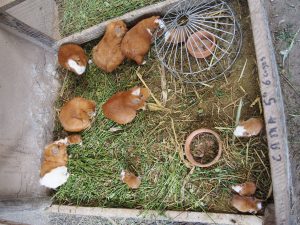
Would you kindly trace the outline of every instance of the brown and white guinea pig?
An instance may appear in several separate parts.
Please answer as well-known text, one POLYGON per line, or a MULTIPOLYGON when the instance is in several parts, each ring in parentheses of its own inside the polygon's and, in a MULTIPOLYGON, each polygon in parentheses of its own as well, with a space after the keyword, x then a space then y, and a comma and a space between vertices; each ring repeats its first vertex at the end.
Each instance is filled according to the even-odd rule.
POLYGON ((66 145, 62 143, 55 143, 55 142, 46 146, 44 150, 43 161, 41 166, 40 175, 42 177, 53 169, 60 166, 66 166, 68 159, 67 149, 67 145, 66 145))
POLYGON ((130 188, 135 189, 136 189, 140 186, 141 182, 141 178, 136 176, 132 173, 128 171, 122 170, 121 174, 121 178, 122 182, 127 184, 130 188))
POLYGON ((94 101, 88 100, 80 97, 76 97, 64 104, 60 110, 59 119, 64 129, 69 132, 79 132, 91 126, 91 119, 95 116, 96 108, 96 104, 94 101))
POLYGON ((246 182, 244 183, 232 186, 232 189, 240 195, 243 196, 250 196, 254 194, 255 194, 256 188, 256 184, 253 182, 246 182))
POLYGON ((98 44, 94 47, 92 51, 93 59, 94 63, 100 68, 107 72, 111 72, 117 68, 123 61, 125 58, 121 51, 121 42, 127 30, 126 24, 121 20, 117 21, 115 21, 110 23, 106 28, 106 31, 104 36, 98 44))
POLYGON ((79 75, 83 74, 85 72, 88 60, 88 59, 84 51, 79 45, 73 44, 65 44, 61 45, 58 51, 58 61, 60 65, 60 66, 79 75))
POLYGON ((148 52, 150 48, 152 39, 153 32, 160 26, 161 22, 161 21, 158 16, 153 16, 151 17, 143 20, 138 23, 127 32, 124 37, 121 44, 121 49, 124 56, 129 59, 133 60, 139 65, 143 63, 144 59, 144 57, 148 52))
POLYGON ((122 91, 115 94, 108 100, 105 103, 102 107, 104 115, 108 118, 119 124, 126 124, 132 122, 135 117, 137 113, 137 110, 142 109, 145 107, 145 101, 147 100, 150 95, 150 91, 146 88, 135 87, 127 91, 122 91))
POLYGON ((262 202, 254 197, 248 197, 244 196, 234 195, 232 199, 231 200, 231 205, 239 211, 241 212, 256 213, 260 210, 262 209, 262 202))
POLYGON ((240 121, 239 125, 235 128, 234 133, 235 136, 238 137, 249 137, 258 135, 261 131, 264 126, 263 120, 260 118, 251 118, 245 121, 240 121))

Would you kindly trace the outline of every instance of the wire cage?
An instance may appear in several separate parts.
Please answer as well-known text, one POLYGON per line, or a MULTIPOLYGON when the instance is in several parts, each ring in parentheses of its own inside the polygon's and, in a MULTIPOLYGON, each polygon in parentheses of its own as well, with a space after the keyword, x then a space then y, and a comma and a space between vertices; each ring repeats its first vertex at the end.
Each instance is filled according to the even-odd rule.
POLYGON ((242 40, 242 35, 239 24, 231 7, 224 0, 185 0, 178 3, 169 9, 162 19, 164 23, 155 33, 155 50, 158 58, 165 67, 176 77, 181 79, 185 82, 203 84, 213 80, 226 74, 234 63, 238 56, 241 48, 242 40))

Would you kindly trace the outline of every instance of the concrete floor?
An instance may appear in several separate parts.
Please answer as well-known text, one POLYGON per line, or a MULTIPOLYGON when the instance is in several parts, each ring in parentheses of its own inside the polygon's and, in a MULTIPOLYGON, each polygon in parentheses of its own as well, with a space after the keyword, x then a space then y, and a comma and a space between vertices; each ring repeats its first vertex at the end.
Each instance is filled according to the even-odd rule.
MULTIPOLYGON (((54 113, 52 106, 56 96, 59 85, 55 75, 55 57, 36 46, 5 31, 0 29, 0 106, 0 125, 1 123, 0 135, 0 200, 6 199, 25 198, 44 196, 48 193, 38 184, 40 163, 43 148, 47 142, 51 140, 52 136, 54 113)), ((54 26, 55 22, 55 5, 53 0, 28 0, 23 3, 9 10, 9 13, 34 27, 51 36, 56 35, 54 26)))

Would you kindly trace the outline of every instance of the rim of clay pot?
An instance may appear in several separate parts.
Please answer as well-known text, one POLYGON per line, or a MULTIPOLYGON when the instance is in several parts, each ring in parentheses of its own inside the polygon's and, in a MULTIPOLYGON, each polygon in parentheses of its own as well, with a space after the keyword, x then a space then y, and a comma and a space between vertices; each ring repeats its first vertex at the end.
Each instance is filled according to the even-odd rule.
POLYGON ((222 152, 222 142, 220 136, 215 132, 209 129, 204 128, 193 131, 187 138, 185 144, 185 153, 187 158, 189 162, 196 166, 204 168, 207 167, 209 167, 215 164, 220 159, 222 152), (218 143, 219 149, 218 148, 218 153, 214 159, 210 162, 205 164, 202 164, 196 161, 193 156, 191 152, 190 146, 194 138, 195 137, 199 134, 201 134, 202 133, 208 133, 213 135, 216 139, 218 143))
POLYGON ((216 43, 215 36, 205 31, 199 31, 194 33, 190 36, 189 37, 187 41, 187 48, 189 52, 193 57, 198 58, 206 58, 211 55, 215 47, 216 43), (196 41, 196 44, 200 45, 204 44, 198 39, 205 40, 207 40, 207 38, 211 40, 214 43, 210 43, 211 45, 203 51, 200 48, 196 47, 192 47, 195 43, 196 41))

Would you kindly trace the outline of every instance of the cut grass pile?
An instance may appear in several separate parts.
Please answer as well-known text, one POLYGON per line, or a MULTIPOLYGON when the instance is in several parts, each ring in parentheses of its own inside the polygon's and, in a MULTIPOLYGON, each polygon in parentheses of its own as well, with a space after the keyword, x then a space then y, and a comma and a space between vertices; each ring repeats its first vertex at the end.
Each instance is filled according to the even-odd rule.
MULTIPOLYGON (((90 65, 85 75, 79 76, 62 71, 63 86, 56 106, 57 110, 65 102, 76 96, 80 96, 97 101, 97 114, 91 128, 83 132, 83 146, 70 146, 68 150, 69 156, 68 169, 71 174, 66 184, 60 187, 54 195, 55 203, 86 206, 117 207, 163 210, 178 210, 234 212, 229 203, 232 194, 229 186, 251 180, 256 182, 258 189, 256 197, 266 199, 271 183, 269 168, 268 152, 265 134, 253 138, 237 139, 233 140, 233 132, 239 101, 243 98, 243 106, 241 112, 241 119, 247 119, 253 116, 262 116, 259 105, 259 91, 253 43, 248 16, 242 22, 244 29, 244 44, 240 58, 232 69, 231 75, 226 79, 221 79, 210 83, 211 87, 204 87, 183 84, 166 72, 167 100, 166 105, 167 111, 140 111, 134 121, 127 125, 119 126, 105 118, 101 110, 102 104, 113 94, 118 91, 126 90, 136 85, 142 86, 142 81, 137 77, 137 69, 157 99, 161 100, 162 93, 160 65, 156 59, 153 51, 149 53, 146 65, 139 68, 132 62, 126 62, 111 74, 104 73, 94 65, 90 65), (204 127, 211 128, 219 133, 224 143, 224 148, 220 161, 212 167, 206 169, 196 168, 187 168, 181 157, 185 139, 193 130, 204 127), (120 173, 122 169, 127 169, 142 177, 142 182, 140 188, 136 190, 130 190, 120 179, 120 173), (247 63, 243 76, 239 81, 246 59, 247 63), (109 129, 118 127, 122 129, 114 133, 109 129), (252 105, 253 101, 258 104, 252 105)), ((55 139, 66 135, 57 121, 55 139)), ((98 40, 84 45, 88 54, 98 40)), ((243 15, 247 15, 247 7, 239 7, 244 10, 243 15)), ((154 99, 150 99, 149 103, 155 103, 154 99)))
POLYGON ((159 0, 56 0, 59 6, 60 18, 60 31, 62 36, 66 36, 83 30, 94 25, 115 17, 123 15, 123 14, 142 7, 161 1, 159 0))

